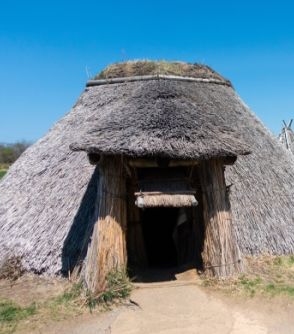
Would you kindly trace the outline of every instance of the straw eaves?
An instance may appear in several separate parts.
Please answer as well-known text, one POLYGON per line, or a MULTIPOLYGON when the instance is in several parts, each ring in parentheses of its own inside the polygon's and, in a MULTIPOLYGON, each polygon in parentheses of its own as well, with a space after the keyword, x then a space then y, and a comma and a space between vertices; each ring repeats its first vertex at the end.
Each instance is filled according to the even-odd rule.
POLYGON ((217 85, 201 82, 192 82, 182 81, 166 78, 145 81, 143 76, 141 81, 87 87, 87 98, 98 112, 92 118, 91 126, 85 127, 83 132, 78 134, 71 148, 76 151, 82 150, 92 153, 112 155, 121 154, 132 157, 164 157, 176 159, 204 159, 242 155, 250 153, 250 148, 243 140, 231 119, 226 104, 226 100, 234 89, 225 85, 217 85), (100 96, 107 89, 115 98, 106 105, 99 107, 100 96))

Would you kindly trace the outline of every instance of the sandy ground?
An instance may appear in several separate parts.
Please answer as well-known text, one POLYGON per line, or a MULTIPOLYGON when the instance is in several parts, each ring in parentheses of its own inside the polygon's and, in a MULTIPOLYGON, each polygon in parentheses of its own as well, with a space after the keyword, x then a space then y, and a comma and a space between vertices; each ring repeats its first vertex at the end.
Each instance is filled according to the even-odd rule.
POLYGON ((294 304, 286 301, 286 299, 246 298, 227 296, 221 293, 200 287, 196 277, 190 273, 186 273, 183 277, 179 276, 175 281, 151 283, 136 283, 136 289, 132 292, 130 304, 119 307, 111 311, 98 314, 85 314, 63 321, 47 323, 45 327, 35 330, 23 331, 20 327, 17 333, 76 334, 146 334, 166 334, 196 333, 239 334, 275 334, 294 333, 294 304))
POLYGON ((215 293, 208 293, 197 286, 187 282, 179 282, 175 283, 148 284, 144 287, 142 286, 133 292, 132 299, 141 306, 136 309, 123 309, 116 318, 111 326, 111 333, 115 334, 119 333, 140 334, 154 333, 159 334, 172 333, 199 333, 203 334, 208 333, 226 333, 237 334, 254 333, 258 334, 269 333, 294 333, 293 309, 282 310, 280 303, 273 305, 268 301, 264 301, 264 305, 258 305, 258 300, 250 301, 233 300, 222 296, 216 296, 215 293))

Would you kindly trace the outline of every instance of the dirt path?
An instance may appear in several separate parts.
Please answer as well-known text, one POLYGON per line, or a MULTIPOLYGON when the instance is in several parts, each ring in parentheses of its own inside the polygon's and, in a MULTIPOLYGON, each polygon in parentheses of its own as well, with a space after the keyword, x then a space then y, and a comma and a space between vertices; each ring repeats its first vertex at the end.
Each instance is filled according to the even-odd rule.
POLYGON ((112 334, 120 333, 137 334, 154 333, 159 334, 167 333, 171 334, 176 333, 220 333, 228 333, 237 334, 254 333, 259 334, 268 333, 266 326, 257 318, 249 317, 249 315, 233 310, 220 300, 202 291, 199 287, 183 282, 183 283, 173 284, 147 285, 133 292, 132 299, 141 307, 136 309, 124 309, 118 316, 112 325, 112 334))
POLYGON ((86 315, 65 322, 49 325, 44 332, 48 334, 76 334, 127 334, 180 334, 199 333, 204 334, 208 333, 229 334, 275 334, 294 333, 294 322, 291 309, 284 310, 281 303, 273 304, 270 300, 259 306, 260 300, 242 301, 224 297, 215 293, 210 293, 193 283, 182 281, 139 284, 132 294, 131 299, 133 301, 132 306, 125 306, 100 315, 86 315))

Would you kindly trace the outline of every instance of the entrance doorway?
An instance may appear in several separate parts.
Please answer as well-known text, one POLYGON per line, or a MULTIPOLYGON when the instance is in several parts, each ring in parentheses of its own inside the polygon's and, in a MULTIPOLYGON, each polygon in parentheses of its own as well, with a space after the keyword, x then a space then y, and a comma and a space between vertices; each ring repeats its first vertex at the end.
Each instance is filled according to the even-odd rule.
POLYGON ((202 270, 202 255, 204 235, 202 196, 196 168, 173 167, 169 168, 149 168, 133 169, 134 177, 128 179, 127 187, 129 198, 127 212, 127 238, 128 266, 131 277, 138 281, 143 280, 155 281, 169 279, 175 279, 176 275, 190 269, 202 270), (190 200, 193 196, 196 200, 196 205, 190 200), (162 273, 161 277, 156 277, 158 271, 162 273))

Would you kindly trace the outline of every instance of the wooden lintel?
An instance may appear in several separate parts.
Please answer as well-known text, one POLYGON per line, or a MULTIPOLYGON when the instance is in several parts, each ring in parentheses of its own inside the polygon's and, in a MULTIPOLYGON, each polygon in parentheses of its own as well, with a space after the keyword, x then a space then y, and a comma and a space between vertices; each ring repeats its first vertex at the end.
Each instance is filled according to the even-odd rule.
POLYGON ((175 191, 157 192, 135 192, 134 194, 135 196, 154 195, 194 195, 196 194, 196 190, 189 190, 185 191, 175 191))

